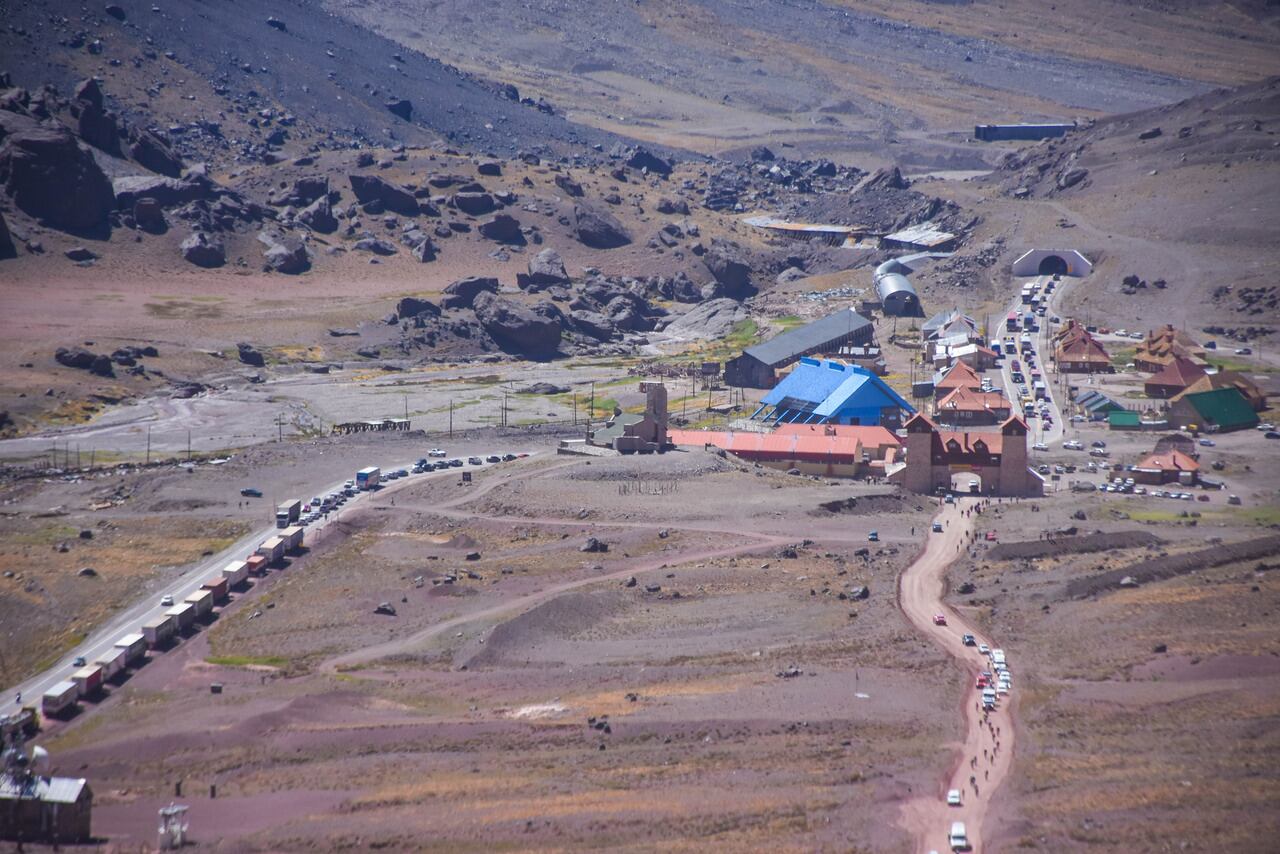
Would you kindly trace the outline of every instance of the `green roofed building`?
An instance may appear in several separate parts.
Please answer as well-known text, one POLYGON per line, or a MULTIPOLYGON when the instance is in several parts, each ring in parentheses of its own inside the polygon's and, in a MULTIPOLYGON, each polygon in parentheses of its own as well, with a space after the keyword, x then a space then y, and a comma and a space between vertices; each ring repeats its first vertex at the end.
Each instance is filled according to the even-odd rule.
POLYGON ((1225 432, 1256 427, 1259 422, 1258 416, 1244 396, 1234 386, 1210 391, 1186 394, 1172 404, 1169 413, 1170 425, 1176 429, 1195 430, 1202 432, 1225 432))
POLYGON ((1141 423, 1140 412, 1133 410, 1117 410, 1108 413, 1108 425, 1111 430, 1137 430, 1141 428, 1141 423))

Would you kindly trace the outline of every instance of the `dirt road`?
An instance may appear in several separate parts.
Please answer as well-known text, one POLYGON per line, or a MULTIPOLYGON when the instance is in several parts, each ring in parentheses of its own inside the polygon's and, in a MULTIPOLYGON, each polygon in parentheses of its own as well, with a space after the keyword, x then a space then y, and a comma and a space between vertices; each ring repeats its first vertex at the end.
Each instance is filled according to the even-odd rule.
POLYGON ((961 708, 965 724, 963 744, 949 745, 954 751, 946 778, 935 791, 923 793, 903 804, 898 824, 914 836, 918 853, 949 850, 947 834, 953 821, 964 821, 971 850, 982 851, 983 822, 992 799, 1009 772, 1014 745, 1014 732, 1011 708, 1014 693, 1004 696, 994 713, 981 712, 978 692, 972 688, 979 671, 986 669, 987 659, 961 641, 965 633, 994 648, 995 644, 942 603, 945 569, 966 548, 979 517, 977 500, 962 499, 958 505, 946 505, 935 520, 943 524, 944 531, 930 534, 924 553, 902 574, 899 584, 899 605, 910 621, 958 662, 967 686, 961 708), (961 790, 963 802, 960 806, 947 806, 946 795, 949 788, 961 790), (948 624, 940 626, 934 624, 934 615, 943 613, 948 624))

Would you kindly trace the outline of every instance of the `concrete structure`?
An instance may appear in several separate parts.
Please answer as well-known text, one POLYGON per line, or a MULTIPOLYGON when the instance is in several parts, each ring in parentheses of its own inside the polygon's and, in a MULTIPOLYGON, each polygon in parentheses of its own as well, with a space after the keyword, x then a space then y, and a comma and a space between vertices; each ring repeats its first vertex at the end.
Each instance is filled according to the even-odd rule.
POLYGON ((1012 274, 1017 277, 1028 278, 1038 276, 1065 275, 1075 277, 1089 276, 1093 268, 1093 263, 1076 250, 1033 249, 1026 252, 1013 262, 1012 274))
POLYGON ((845 347, 870 345, 874 335, 874 327, 871 321, 851 309, 843 309, 804 325, 785 332, 765 342, 748 348, 739 356, 728 361, 725 366, 724 378, 727 385, 739 387, 772 388, 778 379, 778 371, 803 357, 817 354, 830 355, 845 347))
POLYGON ((332 433, 341 433, 346 434, 373 431, 409 431, 411 427, 410 419, 402 418, 390 418, 386 419, 343 423, 333 425, 332 433))
POLYGON ((47 757, 42 748, 36 748, 28 758, 20 734, 11 733, 3 754, 3 766, 0 770, 0 839, 16 843, 68 844, 90 842, 91 835, 92 792, 85 779, 47 776, 42 773, 47 757))
POLYGON ((766 423, 880 425, 895 429, 904 414, 914 413, 915 409, 880 378, 866 369, 836 361, 805 358, 800 360, 795 369, 762 399, 762 405, 751 417, 766 423))
POLYGON ((668 398, 664 383, 650 381, 640 383, 640 389, 647 396, 644 413, 624 413, 616 411, 613 418, 602 427, 591 434, 590 444, 610 447, 623 454, 662 452, 671 446, 668 436, 668 398))
POLYGON ((832 477, 878 477, 886 475, 886 466, 897 461, 901 453, 901 441, 885 427, 787 424, 770 433, 723 431, 671 431, 672 442, 680 446, 720 448, 742 459, 785 471, 795 469, 804 474, 832 477))
POLYGON ((1027 497, 1043 495, 1044 482, 1027 464, 1027 426, 1020 418, 1010 417, 994 431, 962 432, 943 430, 925 415, 917 414, 907 422, 906 465, 893 474, 907 491, 928 495, 942 489, 950 489, 953 475, 967 475, 979 480, 981 494, 1008 497, 1027 497))
POLYGON ((1076 128, 1075 123, 1017 123, 1013 124, 983 124, 975 125, 974 138, 980 141, 997 141, 1036 140, 1061 137, 1076 128))
POLYGON ((821 224, 798 223, 766 215, 754 215, 743 218, 743 222, 754 227, 767 231, 771 235, 791 240, 818 241, 830 246, 852 248, 856 247, 860 238, 869 233, 865 226, 849 226, 821 224))
POLYGON ((883 236, 880 241, 880 248, 894 250, 921 251, 949 251, 955 247, 956 235, 938 228, 931 222, 925 222, 883 236))
POLYGON ((890 260, 878 266, 873 276, 873 281, 882 310, 886 316, 918 317, 922 315, 920 299, 904 273, 910 270, 898 261, 890 260))

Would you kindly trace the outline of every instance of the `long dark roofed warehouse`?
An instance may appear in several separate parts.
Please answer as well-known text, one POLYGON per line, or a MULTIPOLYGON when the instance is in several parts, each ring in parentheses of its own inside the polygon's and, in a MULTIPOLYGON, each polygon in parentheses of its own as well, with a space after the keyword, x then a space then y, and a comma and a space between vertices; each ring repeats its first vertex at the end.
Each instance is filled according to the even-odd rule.
POLYGON ((842 347, 869 344, 874 336, 874 327, 871 321, 851 309, 843 309, 798 328, 787 331, 767 341, 748 348, 739 356, 727 362, 725 368, 725 382, 731 386, 761 388, 771 388, 777 381, 777 370, 793 363, 805 356, 823 353, 834 354, 842 347))

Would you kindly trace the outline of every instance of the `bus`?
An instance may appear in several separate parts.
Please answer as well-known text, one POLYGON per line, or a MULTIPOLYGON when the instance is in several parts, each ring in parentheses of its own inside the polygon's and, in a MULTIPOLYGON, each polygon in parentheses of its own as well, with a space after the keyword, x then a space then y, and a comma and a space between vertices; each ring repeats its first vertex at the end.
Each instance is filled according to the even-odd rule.
POLYGON ((1008 313, 1006 320, 1006 331, 1011 332, 1018 330, 1018 315, 1016 311, 1012 311, 1008 313))

